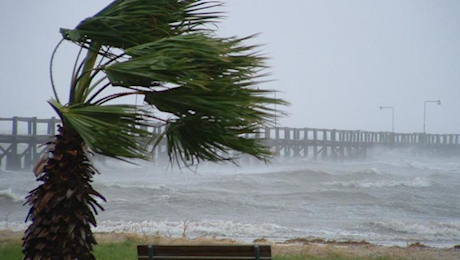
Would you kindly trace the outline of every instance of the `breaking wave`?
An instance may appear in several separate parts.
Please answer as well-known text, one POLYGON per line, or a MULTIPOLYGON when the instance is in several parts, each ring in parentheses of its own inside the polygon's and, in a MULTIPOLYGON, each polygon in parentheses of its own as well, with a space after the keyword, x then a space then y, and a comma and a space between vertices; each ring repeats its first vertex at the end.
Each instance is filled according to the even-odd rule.
POLYGON ((13 189, 8 189, 4 190, 0 190, 0 199, 5 199, 10 201, 14 203, 24 203, 25 201, 25 197, 14 193, 12 190, 13 189))
POLYGON ((397 187, 402 186, 412 188, 423 188, 432 186, 433 182, 427 179, 416 177, 415 179, 402 181, 392 180, 367 181, 350 181, 346 182, 338 181, 323 183, 321 185, 330 186, 336 186, 350 188, 376 188, 393 187, 397 187))
POLYGON ((399 239, 408 241, 412 240, 423 241, 459 241, 460 235, 460 222, 440 222, 430 221, 426 222, 404 221, 374 221, 369 223, 366 225, 378 233, 389 234, 399 239))

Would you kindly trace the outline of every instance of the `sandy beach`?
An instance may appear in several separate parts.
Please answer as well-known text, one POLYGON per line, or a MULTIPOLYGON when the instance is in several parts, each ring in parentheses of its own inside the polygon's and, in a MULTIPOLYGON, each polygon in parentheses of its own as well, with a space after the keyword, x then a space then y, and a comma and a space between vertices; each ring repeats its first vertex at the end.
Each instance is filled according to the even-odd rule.
MULTIPOLYGON (((298 238, 285 241, 286 242, 274 242, 264 239, 258 239, 253 241, 253 243, 271 245, 273 256, 312 256, 324 258, 341 256, 344 257, 359 257, 368 258, 389 257, 393 259, 400 259, 441 260, 456 260, 460 259, 460 245, 450 248, 438 248, 428 247, 421 244, 412 244, 405 247, 393 246, 385 246, 375 245, 362 241, 358 242, 348 241, 343 242, 327 241, 320 239, 315 239, 311 240, 298 238)), ((219 239, 212 237, 200 237, 196 238, 180 237, 167 237, 162 235, 146 236, 137 234, 121 233, 96 233, 97 242, 101 244, 110 243, 122 243, 128 240, 136 241, 140 244, 242 244, 244 243, 240 241, 231 239, 219 239)), ((16 243, 21 242, 22 232, 4 231, 0 231, 0 244, 11 243, 16 243)))

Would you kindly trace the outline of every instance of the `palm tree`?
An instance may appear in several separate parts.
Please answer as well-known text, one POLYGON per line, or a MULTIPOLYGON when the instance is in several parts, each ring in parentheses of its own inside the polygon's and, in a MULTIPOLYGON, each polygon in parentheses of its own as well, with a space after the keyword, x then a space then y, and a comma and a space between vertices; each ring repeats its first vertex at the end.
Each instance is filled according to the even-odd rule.
POLYGON ((28 216, 32 223, 26 231, 23 240, 24 259, 95 259, 91 252, 96 242, 90 227, 96 225, 95 215, 102 206, 98 203, 105 198, 91 187, 92 176, 97 173, 90 160, 90 153, 96 153, 122 160, 139 158, 147 160, 151 159, 148 147, 155 147, 163 138, 167 138, 168 152, 171 161, 181 162, 187 165, 207 160, 216 162, 235 159, 227 152, 232 149, 266 161, 270 153, 260 140, 241 137, 247 133, 256 133, 263 125, 270 124, 273 117, 272 104, 285 104, 284 101, 268 97, 271 91, 261 90, 255 87, 265 67, 264 58, 255 50, 258 46, 247 46, 242 43, 250 38, 226 38, 216 37, 214 26, 221 16, 220 12, 209 10, 220 5, 214 1, 190 0, 116 0, 95 15, 84 20, 74 29, 61 29, 63 40, 72 42, 81 47, 72 75, 68 100, 64 103, 59 97, 52 79, 52 85, 55 97, 48 102, 63 121, 53 142, 48 143, 48 156, 43 158, 34 169, 38 181, 43 182, 27 196, 27 202, 31 207, 28 216), (121 98, 135 95, 143 95, 144 105, 116 103, 121 98), (165 130, 158 135, 145 130, 153 122, 162 123, 165 130), (156 109, 169 115, 159 117, 156 109), (86 52, 86 57, 79 59, 81 52, 86 52))

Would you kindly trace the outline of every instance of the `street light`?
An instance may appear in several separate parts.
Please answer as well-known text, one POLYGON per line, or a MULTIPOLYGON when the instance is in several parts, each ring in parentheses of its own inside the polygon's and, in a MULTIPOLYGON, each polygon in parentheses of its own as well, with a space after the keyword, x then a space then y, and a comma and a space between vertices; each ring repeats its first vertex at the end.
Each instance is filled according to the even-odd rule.
POLYGON ((423 133, 427 132, 425 131, 426 127, 426 104, 429 103, 437 103, 437 105, 441 105, 441 101, 440 100, 434 101, 428 101, 430 100, 424 102, 424 117, 423 132, 423 133))
POLYGON ((380 106, 380 109, 392 109, 392 131, 394 134, 394 107, 386 107, 380 106))
MULTIPOLYGON (((275 112, 274 117, 275 129, 277 126, 277 109, 276 102, 275 100, 274 106, 275 112)), ((276 91, 274 91, 274 97, 276 101, 276 91)))

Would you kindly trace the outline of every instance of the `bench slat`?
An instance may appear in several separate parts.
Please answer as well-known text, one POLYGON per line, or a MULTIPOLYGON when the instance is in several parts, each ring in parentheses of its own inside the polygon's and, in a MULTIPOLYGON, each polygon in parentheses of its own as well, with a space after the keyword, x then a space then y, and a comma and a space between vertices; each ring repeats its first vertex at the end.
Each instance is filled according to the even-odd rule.
MULTIPOLYGON (((185 259, 183 260, 192 259, 201 259, 205 260, 209 259, 222 260, 229 260, 233 259, 238 260, 249 260, 257 258, 256 254, 255 245, 205 245, 201 246, 193 245, 179 245, 175 246, 171 245, 155 245, 153 248, 153 259, 157 260, 166 259, 164 260, 173 259, 185 259)), ((271 247, 268 245, 259 245, 259 259, 264 260, 271 260, 271 247)), ((138 259, 149 259, 149 251, 147 245, 140 245, 138 248, 138 259)))

